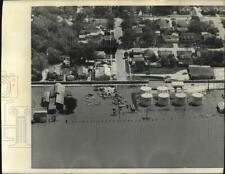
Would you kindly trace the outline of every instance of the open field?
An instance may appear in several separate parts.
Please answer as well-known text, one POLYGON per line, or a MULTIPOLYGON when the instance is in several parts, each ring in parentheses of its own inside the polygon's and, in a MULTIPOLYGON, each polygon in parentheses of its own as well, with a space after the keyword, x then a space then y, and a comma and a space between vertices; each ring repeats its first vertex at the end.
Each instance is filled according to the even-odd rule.
MULTIPOLYGON (((118 116, 112 116, 112 108, 115 108, 111 98, 103 99, 98 97, 93 87, 81 86, 83 87, 66 87, 78 101, 78 106, 73 114, 67 115, 57 114, 57 121, 54 123, 32 124, 32 168, 79 168, 88 167, 96 168, 101 167, 105 168, 116 167, 121 168, 134 167, 138 167, 142 168, 147 167, 223 167, 224 161, 224 119, 223 115, 218 113, 216 109, 217 102, 222 100, 221 95, 224 91, 223 90, 211 91, 206 94, 203 106, 194 107, 187 104, 185 107, 176 107, 172 105, 165 107, 152 106, 148 109, 139 107, 135 113, 131 113, 125 109, 118 116), (89 103, 84 99, 87 94, 93 94, 98 102, 89 103), (147 114, 151 118, 148 120, 142 120, 147 114)), ((126 99, 128 104, 132 104, 132 100, 131 93, 135 93, 140 92, 139 87, 131 87, 118 85, 118 92, 126 99)), ((40 106, 41 97, 44 91, 50 87, 32 87, 32 103, 33 109, 40 106)))

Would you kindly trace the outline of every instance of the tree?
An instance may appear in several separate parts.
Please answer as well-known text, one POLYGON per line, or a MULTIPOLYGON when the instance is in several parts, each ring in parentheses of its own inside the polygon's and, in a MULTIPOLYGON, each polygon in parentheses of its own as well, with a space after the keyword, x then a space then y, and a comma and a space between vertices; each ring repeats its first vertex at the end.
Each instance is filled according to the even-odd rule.
POLYGON ((224 52, 225 51, 212 51, 204 50, 200 52, 200 56, 196 58, 194 63, 196 64, 205 65, 209 65, 215 67, 215 66, 222 67, 225 65, 224 52))
POLYGON ((141 40, 143 41, 144 45, 145 46, 143 47, 152 46, 154 42, 154 36, 155 38, 154 32, 151 27, 147 26, 143 28, 143 32, 141 36, 141 40))
POLYGON ((54 65, 60 63, 62 61, 61 58, 61 52, 55 49, 50 47, 49 49, 48 47, 47 54, 48 62, 49 64, 54 65))
POLYGON ((32 68, 34 68, 39 71, 40 71, 44 70, 47 66, 48 64, 47 60, 47 56, 43 53, 36 52, 33 48, 32 51, 32 68))
POLYGON ((114 39, 109 39, 107 40, 103 39, 101 44, 102 46, 102 50, 107 54, 115 54, 118 47, 118 43, 117 43, 116 39, 112 38, 114 39))
POLYGON ((78 65, 82 63, 83 62, 82 58, 84 54, 83 52, 84 50, 84 46, 82 45, 76 44, 78 45, 74 45, 72 49, 69 51, 69 54, 71 61, 72 66, 74 64, 78 64, 78 65))
POLYGON ((65 109, 66 107, 66 113, 69 114, 69 113, 73 113, 74 109, 77 107, 77 99, 71 96, 66 96, 64 99, 65 109))
POLYGON ((42 79, 42 75, 41 72, 34 68, 32 68, 32 81, 40 81, 42 79))
POLYGON ((145 50, 143 54, 144 57, 146 61, 153 62, 154 62, 158 60, 156 56, 153 51, 148 49, 149 50, 145 50))
POLYGON ((173 10, 171 7, 172 6, 154 6, 153 8, 152 6, 152 11, 154 15, 158 15, 163 16, 172 14, 173 10))
POLYGON ((97 6, 95 7, 93 12, 94 12, 95 17, 106 17, 104 16, 108 14, 109 12, 110 14, 110 8, 112 7, 102 6, 97 6))
POLYGON ((136 33, 130 28, 129 28, 125 30, 123 36, 121 38, 123 45, 125 48, 129 48, 133 47, 133 43, 135 42, 136 38, 136 33))
POLYGON ((215 48, 219 48, 223 47, 223 43, 222 39, 214 37, 211 37, 207 38, 204 42, 205 45, 215 48))
POLYGON ((200 33, 204 31, 204 25, 198 20, 192 20, 191 19, 190 24, 188 28, 190 32, 200 33))
POLYGON ((127 29, 131 29, 132 27, 133 26, 137 24, 137 23, 133 17, 129 17, 124 20, 123 21, 121 24, 122 29, 123 31, 127 29))

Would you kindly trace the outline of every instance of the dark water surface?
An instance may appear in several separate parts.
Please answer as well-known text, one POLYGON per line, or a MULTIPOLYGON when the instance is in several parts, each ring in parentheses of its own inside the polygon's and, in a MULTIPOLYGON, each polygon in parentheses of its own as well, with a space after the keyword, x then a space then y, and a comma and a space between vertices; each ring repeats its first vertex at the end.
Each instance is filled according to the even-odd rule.
MULTIPOLYGON (((67 87, 78 100, 78 106, 75 112, 69 115, 57 115, 57 123, 35 124, 32 125, 32 168, 81 168, 85 167, 89 168, 108 168, 112 167, 123 168, 135 167, 139 168, 160 167, 223 167, 224 161, 224 116, 216 112, 216 103, 221 100, 221 95, 224 91, 214 91, 206 95, 203 106, 193 107, 186 104, 186 107, 175 107, 171 105, 165 108, 160 108, 156 106, 151 107, 147 113, 145 109, 140 109, 135 113, 129 113, 124 109, 120 116, 111 116, 113 106, 112 99, 104 99, 98 98, 92 87, 67 87), (91 92, 101 104, 88 104, 85 100, 85 96, 91 92), (151 120, 141 120, 144 115, 150 116, 151 120), (68 120, 67 124, 64 120, 68 120)), ((32 102, 33 108, 38 107, 43 93, 49 87, 32 87, 32 102)), ((128 103, 132 103, 131 92, 138 92, 139 88, 134 88, 120 87, 118 92, 127 99, 128 103)))

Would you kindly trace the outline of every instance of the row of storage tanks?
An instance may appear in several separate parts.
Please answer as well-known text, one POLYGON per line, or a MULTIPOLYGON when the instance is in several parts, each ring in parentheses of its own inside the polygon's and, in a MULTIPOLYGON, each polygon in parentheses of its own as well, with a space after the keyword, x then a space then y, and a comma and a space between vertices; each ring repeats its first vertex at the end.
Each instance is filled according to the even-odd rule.
MULTIPOLYGON (((164 86, 159 86, 157 89, 157 94, 158 100, 157 104, 161 106, 166 106, 169 104, 171 95, 175 96, 174 97, 173 104, 178 106, 182 106, 186 104, 187 97, 186 93, 182 92, 182 89, 180 88, 173 89, 175 88, 168 89, 168 87, 164 86)), ((153 104, 153 95, 151 91, 151 87, 147 86, 144 86, 140 88, 144 93, 141 94, 141 105, 145 106, 149 106, 153 104)), ((201 93, 192 93, 191 96, 191 104, 197 106, 202 105, 203 101, 203 94, 201 93)))

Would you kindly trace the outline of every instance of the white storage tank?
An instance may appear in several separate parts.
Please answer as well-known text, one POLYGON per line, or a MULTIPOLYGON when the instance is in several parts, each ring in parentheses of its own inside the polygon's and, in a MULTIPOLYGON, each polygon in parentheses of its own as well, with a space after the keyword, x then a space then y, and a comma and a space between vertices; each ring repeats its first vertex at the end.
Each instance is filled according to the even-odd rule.
POLYGON ((176 87, 176 92, 178 93, 182 93, 182 88, 178 87, 177 89, 176 87))
POLYGON ((175 98, 175 93, 176 95, 175 91, 175 90, 176 89, 172 88, 170 89, 169 90, 170 98, 175 98))
POLYGON ((141 94, 141 101, 140 102, 142 103, 139 103, 143 106, 148 106, 152 105, 153 101, 153 95, 150 93, 145 93, 141 94))
POLYGON ((169 104, 169 94, 167 93, 160 93, 158 96, 158 105, 163 106, 165 106, 169 104))
POLYGON ((144 86, 143 86, 139 89, 142 89, 140 90, 146 93, 150 93, 152 89, 150 86, 146 85, 144 86))
POLYGON ((201 93, 193 93, 192 95, 192 99, 191 104, 197 106, 204 104, 203 103, 203 94, 201 93))
POLYGON ((178 106, 182 106, 185 105, 186 101, 186 94, 184 93, 176 93, 175 95, 175 99, 174 104, 178 106))
POLYGON ((157 87, 157 90, 158 94, 163 93, 168 93, 168 87, 164 86, 161 86, 157 87))

